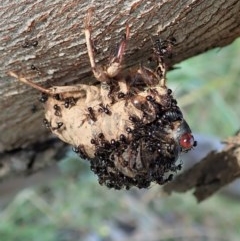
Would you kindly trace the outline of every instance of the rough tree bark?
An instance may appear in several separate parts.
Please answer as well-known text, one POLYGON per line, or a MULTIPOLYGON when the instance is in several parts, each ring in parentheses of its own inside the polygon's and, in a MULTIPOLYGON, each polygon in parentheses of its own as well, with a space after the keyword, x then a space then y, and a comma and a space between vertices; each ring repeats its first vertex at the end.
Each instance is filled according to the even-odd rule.
POLYGON ((0 152, 10 151, 28 146, 34 143, 44 141, 51 137, 48 131, 43 128, 42 123, 43 112, 37 99, 39 93, 27 86, 23 85, 8 75, 8 71, 14 71, 28 79, 32 79, 44 86, 59 85, 78 83, 94 83, 85 44, 85 39, 83 34, 84 18, 89 7, 95 7, 94 18, 92 22, 93 36, 98 54, 98 60, 102 63, 107 63, 109 55, 119 42, 125 29, 126 24, 130 24, 131 34, 125 58, 126 68, 145 62, 150 53, 152 45, 151 38, 158 36, 165 39, 173 35, 177 40, 177 44, 171 65, 216 47, 222 47, 230 43, 240 35, 240 2, 236 0, 223 1, 225 0, 177 0, 155 1, 133 0, 105 1, 95 0, 97 1, 63 0, 12 1, 2 0, 0 7, 0 94, 1 98, 0 105, 0 152), (38 45, 34 46, 37 40, 38 45))

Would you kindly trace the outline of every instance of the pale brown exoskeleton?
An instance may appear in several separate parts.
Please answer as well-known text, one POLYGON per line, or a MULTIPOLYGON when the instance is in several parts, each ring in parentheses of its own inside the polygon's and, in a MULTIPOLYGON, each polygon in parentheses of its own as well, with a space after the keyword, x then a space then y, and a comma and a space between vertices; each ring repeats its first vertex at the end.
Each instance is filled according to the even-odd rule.
MULTIPOLYGON (((99 82, 99 86, 94 86, 81 84, 72 86, 54 86, 50 88, 44 88, 25 78, 17 75, 14 71, 8 74, 44 93, 40 99, 45 109, 45 116, 44 123, 55 135, 65 142, 74 146, 74 151, 78 153, 81 157, 90 161, 92 171, 98 175, 100 184, 104 184, 110 188, 120 189, 124 188, 129 189, 132 185, 141 188, 148 188, 151 182, 162 184, 170 180, 171 172, 179 169, 179 165, 175 164, 180 153, 188 151, 196 145, 190 129, 183 117, 182 113, 166 84, 166 66, 162 57, 157 58, 158 71, 153 70, 142 65, 126 73, 122 71, 122 65, 127 43, 130 39, 130 26, 126 25, 126 32, 119 45, 117 53, 106 66, 96 65, 90 24, 93 10, 89 9, 86 17, 84 30, 90 64, 95 78, 99 82)), ((167 52, 172 49, 167 44, 167 52)))

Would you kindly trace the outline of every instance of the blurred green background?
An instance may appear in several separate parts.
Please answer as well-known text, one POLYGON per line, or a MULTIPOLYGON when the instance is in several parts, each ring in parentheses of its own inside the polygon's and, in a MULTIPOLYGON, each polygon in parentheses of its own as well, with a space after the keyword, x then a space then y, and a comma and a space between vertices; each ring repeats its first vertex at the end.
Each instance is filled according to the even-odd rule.
MULTIPOLYGON (((223 195, 217 194, 202 203, 198 204, 191 193, 177 194, 166 196, 160 186, 154 185, 146 190, 138 190, 134 188, 129 191, 120 191, 110 190, 98 184, 97 179, 90 170, 87 162, 79 159, 71 150, 60 164, 63 175, 45 185, 23 190, 13 199, 9 201, 7 205, 2 205, 0 213, 0 241, 76 241, 80 240, 89 241, 133 241, 191 241, 236 241, 240 240, 240 213, 239 200, 223 195)), ((180 68, 168 73, 168 83, 178 100, 179 106, 184 109, 185 117, 194 132, 216 136, 222 139, 234 134, 239 128, 240 112, 240 84, 239 80, 240 74, 240 39, 225 48, 213 50, 178 64, 180 68)))

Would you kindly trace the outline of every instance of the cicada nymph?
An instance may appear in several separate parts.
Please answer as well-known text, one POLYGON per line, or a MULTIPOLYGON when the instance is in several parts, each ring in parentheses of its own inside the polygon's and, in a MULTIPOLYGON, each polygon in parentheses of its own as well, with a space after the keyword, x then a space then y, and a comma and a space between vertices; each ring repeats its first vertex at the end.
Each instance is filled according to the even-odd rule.
POLYGON ((100 85, 94 86, 80 84, 73 86, 56 86, 46 89, 12 72, 9 74, 30 85, 43 93, 40 99, 45 109, 44 125, 63 141, 73 146, 74 151, 78 153, 81 157, 90 161, 92 171, 98 175, 99 183, 111 188, 120 189, 124 188, 128 189, 133 186, 140 188, 148 188, 151 182, 163 184, 173 178, 172 172, 181 169, 176 163, 180 153, 190 150, 196 145, 190 129, 170 90, 166 85, 166 69, 165 58, 170 57, 174 41, 165 41, 153 47, 157 69, 152 69, 142 65, 136 69, 126 73, 122 71, 123 58, 130 32, 129 26, 126 27, 126 33, 120 43, 117 54, 111 60, 108 66, 98 66, 95 61, 90 28, 91 11, 88 11, 86 19, 85 34, 88 53, 93 73, 100 85))

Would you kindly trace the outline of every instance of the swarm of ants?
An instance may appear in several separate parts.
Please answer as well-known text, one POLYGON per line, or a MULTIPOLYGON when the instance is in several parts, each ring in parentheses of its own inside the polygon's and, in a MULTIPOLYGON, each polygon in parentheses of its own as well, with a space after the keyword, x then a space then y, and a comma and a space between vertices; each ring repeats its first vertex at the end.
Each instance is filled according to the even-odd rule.
POLYGON ((176 101, 173 97, 172 92, 166 85, 166 60, 172 56, 172 50, 175 43, 175 39, 156 41, 153 47, 153 52, 156 68, 152 69, 142 65, 135 70, 128 73, 123 73, 122 68, 123 57, 130 34, 129 26, 126 26, 126 33, 119 45, 117 54, 112 58, 107 66, 100 66, 96 64, 91 36, 90 25, 92 11, 88 10, 85 26, 85 34, 88 53, 92 70, 100 86, 93 86, 80 84, 73 86, 55 86, 47 89, 40 86, 31 81, 19 76, 11 71, 10 75, 42 92, 40 100, 44 105, 45 111, 44 125, 48 128, 63 141, 72 145, 74 151, 82 157, 90 161, 92 171, 98 175, 99 183, 111 188, 120 189, 124 188, 128 189, 133 186, 140 188, 148 188, 152 181, 161 185, 172 179, 174 173, 181 169, 182 165, 176 163, 180 153, 190 151, 196 144, 190 130, 176 101))

